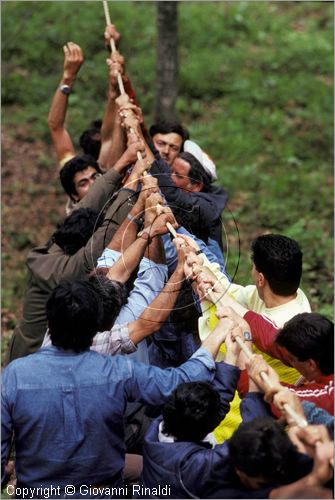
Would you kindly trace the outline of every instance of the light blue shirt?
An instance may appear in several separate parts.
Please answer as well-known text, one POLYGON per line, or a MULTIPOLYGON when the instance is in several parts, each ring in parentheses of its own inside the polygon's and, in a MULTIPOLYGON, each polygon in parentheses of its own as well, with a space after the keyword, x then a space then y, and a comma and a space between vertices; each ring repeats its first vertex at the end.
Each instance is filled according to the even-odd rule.
MULTIPOLYGON (((142 313, 150 304, 160 292, 163 288, 167 279, 167 266, 164 264, 158 264, 143 256, 141 260, 137 276, 132 290, 128 298, 127 304, 123 306, 115 322, 116 326, 132 322, 139 318, 142 313)), ((115 262, 123 255, 120 252, 106 248, 97 262, 97 267, 112 267, 115 262)), ((133 353, 128 355, 134 360, 149 364, 149 361, 146 341, 144 338, 137 346, 137 350, 133 353)))

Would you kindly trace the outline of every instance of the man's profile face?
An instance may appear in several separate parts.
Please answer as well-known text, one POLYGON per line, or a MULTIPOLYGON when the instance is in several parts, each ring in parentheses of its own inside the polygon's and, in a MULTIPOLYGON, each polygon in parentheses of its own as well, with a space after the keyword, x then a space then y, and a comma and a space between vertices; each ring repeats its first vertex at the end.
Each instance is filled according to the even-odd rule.
POLYGON ((294 368, 306 378, 306 380, 311 381, 314 379, 315 373, 313 370, 312 372, 310 368, 310 364, 307 359, 307 361, 300 361, 296 356, 291 353, 287 351, 287 359, 291 366, 294 368))
POLYGON ((95 167, 90 167, 90 166, 85 169, 76 173, 73 180, 76 192, 76 194, 73 194, 72 197, 75 201, 80 201, 87 193, 92 184, 95 182, 96 178, 102 175, 97 171, 95 167))
POLYGON ((198 182, 192 183, 191 182, 189 175, 191 168, 191 166, 188 162, 181 158, 177 157, 174 161, 171 167, 172 172, 171 177, 172 180, 178 188, 182 189, 188 192, 198 192, 202 190, 203 184, 198 182))
POLYGON ((178 188, 183 189, 189 191, 191 190, 191 185, 189 177, 189 173, 191 168, 190 164, 184 160, 180 158, 176 158, 173 163, 171 167, 172 171, 171 178, 172 180, 178 188))
POLYGON ((172 132, 167 134, 162 134, 158 133, 153 136, 153 142, 155 147, 159 152, 161 157, 171 166, 174 160, 181 150, 182 145, 183 141, 182 137, 176 133, 172 132))

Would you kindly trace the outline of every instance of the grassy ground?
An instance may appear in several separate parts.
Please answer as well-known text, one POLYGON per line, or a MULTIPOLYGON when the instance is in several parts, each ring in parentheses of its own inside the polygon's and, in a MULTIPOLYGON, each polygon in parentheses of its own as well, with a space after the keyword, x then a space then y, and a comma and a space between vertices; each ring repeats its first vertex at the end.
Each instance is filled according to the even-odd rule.
MULTIPOLYGON (((327 2, 183 2, 179 4, 180 80, 178 110, 193 139, 200 143, 216 161, 220 182, 229 192, 230 200, 222 218, 227 237, 229 270, 242 285, 250 282, 249 246, 252 239, 263 232, 280 232, 297 239, 304 250, 304 273, 302 286, 310 298, 313 309, 332 317, 333 275, 333 76, 333 4, 327 2)), ((58 184, 55 156, 51 147, 46 121, 51 98, 61 76, 63 58, 62 45, 71 39, 82 46, 86 59, 76 83, 75 93, 71 95, 68 127, 75 140, 91 120, 103 115, 107 76, 102 38, 104 27, 103 9, 100 2, 11 2, 1 2, 2 20, 2 156, 3 164, 2 203, 3 224, 2 259, 3 351, 19 315, 25 283, 25 257, 30 248, 45 241, 62 215, 65 198, 58 184)), ((155 27, 155 6, 153 2, 109 2, 112 19, 122 34, 121 48, 140 103, 149 124, 154 97, 155 27)))

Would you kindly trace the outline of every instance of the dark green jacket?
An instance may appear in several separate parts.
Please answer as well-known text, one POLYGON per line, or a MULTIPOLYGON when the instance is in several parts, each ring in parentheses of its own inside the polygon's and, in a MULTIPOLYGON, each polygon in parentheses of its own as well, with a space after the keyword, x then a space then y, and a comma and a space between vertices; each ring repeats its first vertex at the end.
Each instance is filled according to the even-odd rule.
POLYGON ((28 270, 28 284, 24 299, 22 318, 14 331, 9 348, 7 363, 15 359, 35 352, 41 345, 47 328, 46 309, 46 303, 53 289, 63 280, 73 280, 82 278, 92 271, 98 259, 129 212, 134 204, 136 199, 134 191, 127 189, 122 189, 114 196, 114 200, 106 212, 103 224, 92 236, 85 246, 73 255, 66 255, 61 248, 54 244, 37 247, 30 251, 26 263, 28 270))

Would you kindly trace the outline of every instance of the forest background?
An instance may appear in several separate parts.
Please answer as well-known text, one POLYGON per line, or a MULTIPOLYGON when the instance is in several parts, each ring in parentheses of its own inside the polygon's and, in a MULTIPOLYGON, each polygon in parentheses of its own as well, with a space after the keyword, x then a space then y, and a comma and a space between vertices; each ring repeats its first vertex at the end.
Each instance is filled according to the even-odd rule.
MULTIPOLYGON (((333 2, 192 2, 184 1, 179 3, 179 86, 177 109, 181 120, 192 136, 215 160, 219 181, 229 193, 229 203, 222 216, 225 233, 227 269, 239 284, 251 283, 250 243, 257 235, 267 232, 282 233, 297 240, 303 249, 304 259, 302 287, 310 299, 313 310, 333 317, 333 2)), ((59 183, 56 157, 52 147, 47 125, 48 108, 62 74, 63 56, 62 46, 70 40, 79 44, 84 51, 85 62, 79 73, 69 106, 67 126, 79 152, 78 141, 80 134, 93 119, 102 117, 106 98, 107 81, 106 56, 103 41, 105 21, 101 2, 21 1, 2 1, 2 339, 2 352, 6 350, 11 333, 20 316, 26 280, 25 259, 31 247, 45 243, 63 217, 66 198, 59 183)), ((112 20, 122 35, 120 50, 125 56, 127 68, 148 125, 152 122, 155 86, 156 28, 156 6, 154 2, 110 2, 109 6, 112 20)))

